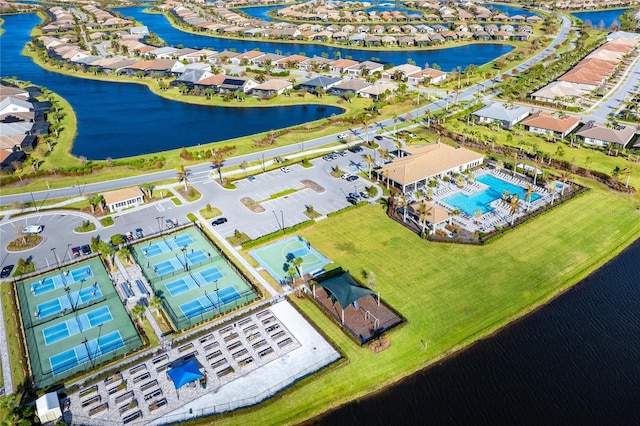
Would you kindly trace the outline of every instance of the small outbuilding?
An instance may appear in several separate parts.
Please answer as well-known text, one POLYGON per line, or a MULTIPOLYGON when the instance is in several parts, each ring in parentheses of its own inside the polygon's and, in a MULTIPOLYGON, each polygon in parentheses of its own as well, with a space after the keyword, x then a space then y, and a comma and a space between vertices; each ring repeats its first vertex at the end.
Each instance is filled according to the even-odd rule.
POLYGON ((44 395, 36 400, 36 408, 37 414, 39 419, 42 424, 49 422, 54 422, 62 417, 62 413, 57 393, 55 392, 51 392, 44 395))

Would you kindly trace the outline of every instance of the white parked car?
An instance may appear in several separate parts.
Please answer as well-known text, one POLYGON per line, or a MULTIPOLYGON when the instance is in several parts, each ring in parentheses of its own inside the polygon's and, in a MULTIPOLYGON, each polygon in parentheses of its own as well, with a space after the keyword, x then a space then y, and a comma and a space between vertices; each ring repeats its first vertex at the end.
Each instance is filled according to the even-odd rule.
POLYGON ((27 234, 37 234, 41 232, 42 232, 43 228, 41 225, 29 225, 24 228, 23 227, 22 233, 27 234))
POLYGON ((286 166, 284 166, 279 169, 284 173, 288 173, 290 172, 290 168, 286 166))

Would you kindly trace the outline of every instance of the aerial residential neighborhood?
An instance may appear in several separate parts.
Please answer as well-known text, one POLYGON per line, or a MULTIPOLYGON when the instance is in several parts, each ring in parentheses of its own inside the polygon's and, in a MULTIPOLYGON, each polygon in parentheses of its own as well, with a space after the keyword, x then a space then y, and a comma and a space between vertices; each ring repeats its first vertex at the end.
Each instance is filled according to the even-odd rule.
POLYGON ((640 227, 640 6, 635 2, 539 2, 535 3, 290 1, 165 1, 156 3, 21 3, 1 1, 0 161, 0 234, 1 238, 0 417, 22 424, 64 425, 251 424, 423 423, 450 424, 586 423, 584 412, 596 423, 637 424, 636 407, 622 404, 640 373, 635 357, 638 262, 640 227), (409 375, 412 381, 406 389, 395 385, 409 375), (515 376, 525 385, 513 390, 515 376))

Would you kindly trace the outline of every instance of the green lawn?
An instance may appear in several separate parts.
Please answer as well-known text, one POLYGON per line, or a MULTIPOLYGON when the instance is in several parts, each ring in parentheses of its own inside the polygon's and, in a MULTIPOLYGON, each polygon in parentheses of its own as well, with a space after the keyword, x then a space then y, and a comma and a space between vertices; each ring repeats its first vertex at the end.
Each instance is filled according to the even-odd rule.
POLYGON ((640 236, 640 216, 637 198, 615 194, 600 187, 522 226, 485 247, 430 243, 423 241, 400 225, 387 219, 379 206, 369 206, 352 210, 300 231, 317 249, 338 264, 358 275, 365 271, 373 271, 382 298, 409 319, 407 324, 390 333, 391 347, 378 355, 354 344, 309 301, 295 301, 340 347, 351 362, 292 389, 287 396, 268 403, 261 409, 252 409, 220 420, 226 424, 279 424, 300 422, 351 399, 363 396, 397 380, 490 333, 541 304, 577 282, 640 236), (428 343, 428 349, 422 348, 421 338, 428 343))

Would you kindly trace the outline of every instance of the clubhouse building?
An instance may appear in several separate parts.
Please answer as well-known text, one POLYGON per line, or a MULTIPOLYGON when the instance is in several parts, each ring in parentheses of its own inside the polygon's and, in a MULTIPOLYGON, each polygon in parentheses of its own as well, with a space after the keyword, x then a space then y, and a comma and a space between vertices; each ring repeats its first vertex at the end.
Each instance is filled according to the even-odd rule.
POLYGON ((389 185, 398 189, 403 193, 414 191, 426 186, 430 180, 462 172, 468 169, 477 167, 482 165, 484 161, 483 155, 461 147, 456 148, 439 142, 421 147, 401 147, 400 157, 391 163, 387 164, 377 171, 380 180, 385 182, 389 179, 389 185))

